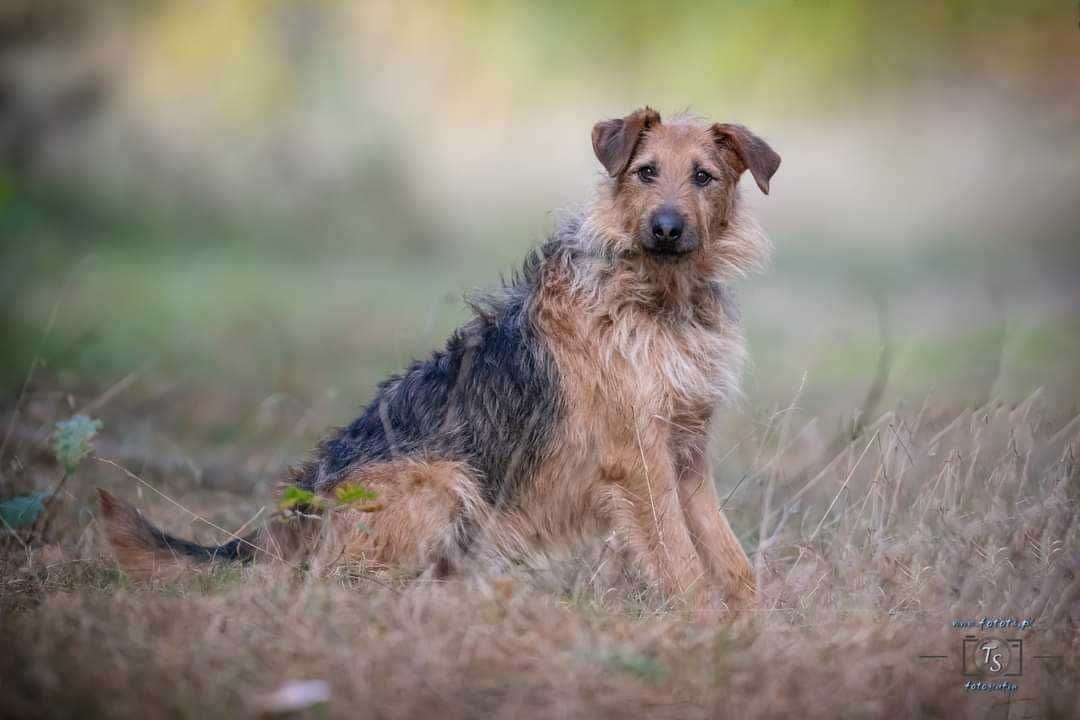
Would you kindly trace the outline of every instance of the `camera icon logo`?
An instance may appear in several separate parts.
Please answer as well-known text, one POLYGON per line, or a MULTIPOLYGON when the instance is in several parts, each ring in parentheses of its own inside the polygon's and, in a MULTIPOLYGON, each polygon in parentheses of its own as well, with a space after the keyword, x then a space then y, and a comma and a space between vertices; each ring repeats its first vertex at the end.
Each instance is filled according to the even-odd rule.
POLYGON ((1023 640, 1018 638, 1004 639, 993 637, 978 637, 969 635, 964 637, 962 647, 964 672, 964 676, 980 676, 1013 677, 1022 675, 1023 657, 1023 640))

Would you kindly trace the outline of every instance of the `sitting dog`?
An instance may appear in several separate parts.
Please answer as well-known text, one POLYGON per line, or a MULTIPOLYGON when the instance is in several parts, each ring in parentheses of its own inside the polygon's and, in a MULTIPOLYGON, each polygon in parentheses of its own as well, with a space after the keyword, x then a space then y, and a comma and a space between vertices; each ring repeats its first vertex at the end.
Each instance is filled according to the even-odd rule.
MULTIPOLYGON (((754 576, 748 558, 721 510, 705 447, 714 410, 736 395, 745 349, 728 281, 761 265, 769 243, 740 207, 737 183, 747 169, 765 194, 781 159, 764 141, 739 124, 706 124, 683 117, 665 125, 656 111, 646 107, 623 118, 601 121, 592 130, 592 146, 607 175, 585 212, 562 220, 549 240, 530 254, 519 273, 498 291, 473 302, 474 317, 451 336, 444 349, 382 383, 361 416, 321 444, 312 460, 295 469, 287 482, 314 498, 332 497, 339 488, 360 487, 367 501, 350 506, 340 557, 449 575, 460 572, 473 557, 523 557, 574 539, 607 535, 666 596, 693 601, 713 598, 731 607, 746 607, 755 601, 754 576)), ((181 557, 250 559, 261 549, 275 554, 312 540, 317 504, 250 537, 209 548, 174 538, 151 526, 135 509, 102 492, 106 534, 122 566, 141 577, 158 573, 181 557)))

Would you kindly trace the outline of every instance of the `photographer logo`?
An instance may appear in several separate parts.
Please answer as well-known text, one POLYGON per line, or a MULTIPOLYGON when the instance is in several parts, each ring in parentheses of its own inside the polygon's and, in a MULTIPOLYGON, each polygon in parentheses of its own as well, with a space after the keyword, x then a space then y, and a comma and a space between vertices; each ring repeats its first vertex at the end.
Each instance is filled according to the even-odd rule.
POLYGON ((1005 639, 994 637, 977 637, 969 634, 962 640, 963 674, 967 676, 1015 677, 1022 675, 1023 657, 1023 640, 1018 638, 1005 639))

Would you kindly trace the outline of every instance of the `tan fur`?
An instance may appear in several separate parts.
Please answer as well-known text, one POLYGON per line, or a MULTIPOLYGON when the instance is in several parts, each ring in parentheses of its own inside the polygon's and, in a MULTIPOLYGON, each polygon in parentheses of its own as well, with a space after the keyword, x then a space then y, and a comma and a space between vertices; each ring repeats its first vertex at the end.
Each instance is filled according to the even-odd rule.
MULTIPOLYGON (((769 251, 768 241, 739 207, 737 181, 748 168, 764 191, 780 158, 742 126, 704 125, 685 119, 664 125, 655 111, 645 109, 623 119, 598 124, 593 134, 594 149, 611 174, 585 214, 568 253, 554 253, 542 262, 540 286, 532 303, 536 325, 555 360, 566 413, 549 454, 510 507, 485 503, 469 466, 455 462, 402 460, 359 467, 346 479, 376 491, 376 503, 332 513, 331 561, 357 561, 422 570, 435 564, 438 573, 453 572, 467 544, 469 559, 527 557, 573 539, 607 535, 673 599, 745 607, 755 602, 754 576, 748 559, 721 510, 705 447, 714 408, 735 398, 746 348, 723 283, 761 266, 769 251), (678 209, 697 245, 675 260, 646 252, 640 241, 651 216, 660 206, 678 209), (656 181, 638 181, 635 174, 644 163, 659 169, 656 181), (700 168, 716 179, 705 187, 689 181, 700 168)), ((121 563, 144 574, 155 574, 173 559, 146 542, 144 519, 103 493, 107 533, 121 563)), ((262 534, 256 542, 269 552, 290 552, 311 541, 313 531, 302 526, 262 534)))
MULTIPOLYGON (((487 507, 480 494, 477 484, 466 466, 455 462, 425 462, 402 460, 397 462, 365 466, 350 474, 346 482, 359 484, 374 491, 378 498, 378 508, 366 508, 348 514, 342 522, 352 530, 345 535, 343 559, 399 567, 419 572, 460 554, 454 530, 462 519, 481 526, 487 522, 487 507)), ((442 574, 451 568, 439 568, 442 574)))
POLYGON ((144 580, 155 577, 166 580, 175 579, 191 568, 190 561, 178 554, 156 548, 149 538, 149 524, 138 510, 120 500, 110 493, 99 488, 98 492, 106 538, 118 563, 135 579, 144 580))
POLYGON ((611 530, 668 594, 695 602, 711 598, 739 608, 754 602, 754 580, 750 562, 720 509, 705 450, 712 409, 736 395, 745 352, 742 334, 715 292, 713 283, 744 274, 762 264, 769 246, 755 224, 737 211, 736 160, 717 147, 709 129, 687 121, 668 126, 652 124, 628 166, 655 161, 675 180, 668 185, 636 185, 625 175, 608 180, 586 215, 578 241, 588 254, 574 265, 548 264, 537 309, 539 323, 554 354, 570 409, 556 450, 530 487, 521 511, 503 516, 490 538, 513 552, 526 552, 532 539, 611 530), (661 203, 674 203, 683 210, 701 237, 701 248, 676 263, 648 256, 637 247, 636 236, 645 218, 661 203), (711 193, 698 192, 680 179, 689 177, 695 164, 704 164, 719 179, 711 193))

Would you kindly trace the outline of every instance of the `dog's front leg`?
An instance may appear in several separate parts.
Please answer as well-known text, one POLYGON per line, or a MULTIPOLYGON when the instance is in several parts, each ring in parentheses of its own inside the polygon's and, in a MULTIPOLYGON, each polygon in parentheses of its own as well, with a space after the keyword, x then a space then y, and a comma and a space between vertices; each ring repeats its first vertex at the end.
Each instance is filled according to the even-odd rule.
POLYGON ((725 604, 734 609, 750 607, 756 602, 756 589, 753 569, 745 552, 722 510, 706 452, 703 446, 692 451, 679 477, 680 499, 692 540, 704 564, 714 588, 719 591, 725 604))
POLYGON ((615 528, 626 540, 630 550, 655 576, 668 598, 677 598, 691 605, 698 604, 707 596, 708 584, 704 569, 693 543, 679 498, 677 473, 670 453, 663 449, 653 450, 646 448, 637 448, 619 462, 608 466, 605 472, 615 489, 615 528))

